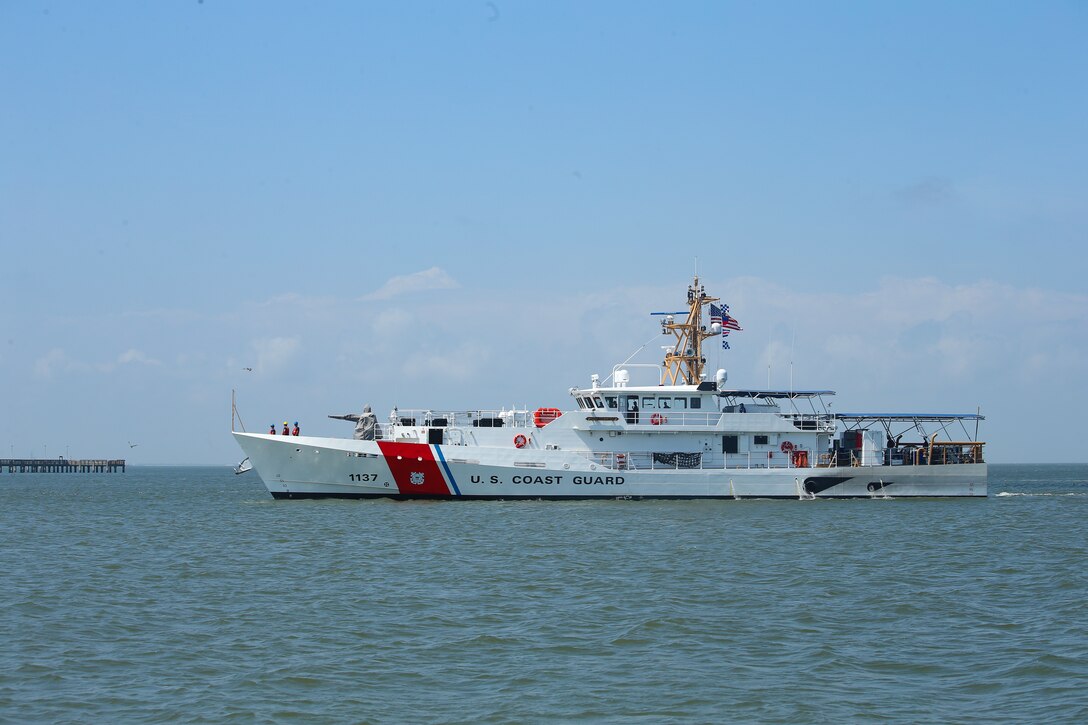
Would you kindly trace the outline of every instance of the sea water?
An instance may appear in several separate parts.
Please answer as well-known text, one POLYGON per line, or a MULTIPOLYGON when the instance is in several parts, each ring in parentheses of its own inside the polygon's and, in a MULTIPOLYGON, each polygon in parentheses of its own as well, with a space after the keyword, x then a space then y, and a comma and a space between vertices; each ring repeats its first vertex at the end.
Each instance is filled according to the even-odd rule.
POLYGON ((1088 465, 992 465, 988 500, 478 502, 273 501, 253 472, 235 477, 229 468, 131 468, 124 474, 3 474, 0 478, 0 720, 9 722, 206 721, 436 722, 941 721, 959 720, 1088 721, 1088 538, 1088 465))

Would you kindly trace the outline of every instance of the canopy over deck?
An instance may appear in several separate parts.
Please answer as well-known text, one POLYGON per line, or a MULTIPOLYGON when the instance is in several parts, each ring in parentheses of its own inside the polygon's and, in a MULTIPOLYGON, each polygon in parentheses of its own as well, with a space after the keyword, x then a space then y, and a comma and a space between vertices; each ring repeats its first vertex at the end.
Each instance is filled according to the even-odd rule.
POLYGON ((963 413, 845 413, 839 412, 834 414, 837 419, 853 422, 868 422, 885 421, 908 422, 918 421, 949 422, 960 420, 985 420, 985 417, 979 414, 963 413))
POLYGON ((785 399, 814 398, 826 395, 835 395, 835 391, 825 390, 774 390, 752 389, 739 389, 735 390, 719 390, 718 394, 722 397, 749 398, 764 398, 785 399))

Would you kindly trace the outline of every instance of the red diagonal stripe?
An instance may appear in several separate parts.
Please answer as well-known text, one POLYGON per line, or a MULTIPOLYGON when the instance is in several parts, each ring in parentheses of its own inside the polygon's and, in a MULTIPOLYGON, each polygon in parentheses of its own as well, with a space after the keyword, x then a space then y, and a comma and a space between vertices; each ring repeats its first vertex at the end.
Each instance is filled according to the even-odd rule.
POLYGON ((429 445, 416 443, 402 443, 383 441, 377 441, 401 494, 410 495, 450 495, 450 491, 429 445), (422 483, 412 483, 414 473, 417 481, 422 474, 422 483))

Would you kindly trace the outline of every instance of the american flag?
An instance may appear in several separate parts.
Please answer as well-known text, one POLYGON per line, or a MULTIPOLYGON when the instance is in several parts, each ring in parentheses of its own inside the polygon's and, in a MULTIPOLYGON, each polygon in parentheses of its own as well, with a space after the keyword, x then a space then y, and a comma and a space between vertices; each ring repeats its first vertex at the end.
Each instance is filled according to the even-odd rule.
POLYGON ((728 314, 729 306, 725 304, 719 306, 712 304, 710 306, 710 321, 712 324, 717 323, 722 327, 721 333, 723 337, 723 349, 730 349, 729 342, 725 339, 732 330, 743 331, 737 320, 728 314))
POLYGON ((723 335, 728 335, 731 330, 743 331, 736 319, 731 317, 728 313, 729 309, 728 305, 719 306, 712 304, 710 306, 710 321, 712 324, 717 323, 721 325, 723 335))

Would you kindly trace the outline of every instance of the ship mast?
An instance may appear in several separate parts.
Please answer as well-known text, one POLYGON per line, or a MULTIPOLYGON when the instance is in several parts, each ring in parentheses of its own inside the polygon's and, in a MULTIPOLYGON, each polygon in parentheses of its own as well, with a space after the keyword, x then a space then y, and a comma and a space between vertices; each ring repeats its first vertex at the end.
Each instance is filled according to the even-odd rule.
POLYGON ((665 352, 664 367, 660 385, 673 385, 682 384, 697 385, 702 382, 703 369, 706 361, 702 354, 702 341, 717 334, 708 330, 702 323, 702 307, 720 299, 707 296, 696 273, 692 284, 688 290, 689 311, 684 322, 679 322, 668 316, 662 323, 662 334, 675 334, 676 342, 671 351, 665 352))

